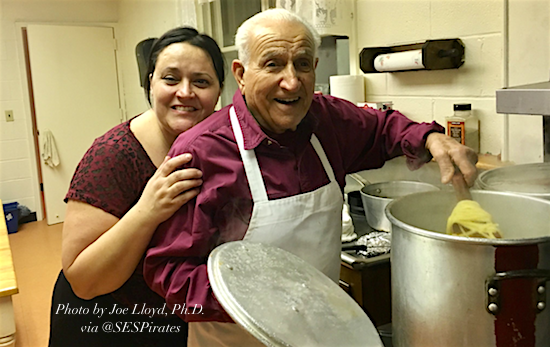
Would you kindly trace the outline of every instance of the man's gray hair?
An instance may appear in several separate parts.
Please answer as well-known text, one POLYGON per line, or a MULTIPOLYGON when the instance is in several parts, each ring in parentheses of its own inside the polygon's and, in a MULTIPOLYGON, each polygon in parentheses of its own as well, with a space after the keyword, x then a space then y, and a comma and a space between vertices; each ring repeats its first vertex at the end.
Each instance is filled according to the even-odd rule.
POLYGON ((270 9, 259 13, 251 17, 241 24, 236 33, 235 39, 235 43, 238 50, 238 57, 246 68, 247 67, 250 59, 250 44, 249 39, 256 26, 268 20, 278 20, 290 22, 299 23, 303 25, 309 33, 314 42, 314 56, 317 57, 317 50, 321 43, 321 39, 320 36, 313 26, 301 17, 285 9, 270 9))

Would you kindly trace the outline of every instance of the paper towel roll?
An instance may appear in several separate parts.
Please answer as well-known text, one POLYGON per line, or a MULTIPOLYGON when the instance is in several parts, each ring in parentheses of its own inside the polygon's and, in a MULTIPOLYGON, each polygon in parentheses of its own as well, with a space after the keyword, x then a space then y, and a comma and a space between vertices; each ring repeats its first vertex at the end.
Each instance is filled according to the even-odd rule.
POLYGON ((390 71, 397 71, 408 70, 423 69, 424 67, 422 57, 422 50, 422 49, 409 51, 377 55, 374 61, 374 66, 376 70, 381 72, 390 71))
POLYGON ((330 95, 344 99, 345 99, 355 104, 359 102, 364 102, 365 96, 365 92, 364 79, 363 75, 338 75, 334 76, 330 76, 330 95))

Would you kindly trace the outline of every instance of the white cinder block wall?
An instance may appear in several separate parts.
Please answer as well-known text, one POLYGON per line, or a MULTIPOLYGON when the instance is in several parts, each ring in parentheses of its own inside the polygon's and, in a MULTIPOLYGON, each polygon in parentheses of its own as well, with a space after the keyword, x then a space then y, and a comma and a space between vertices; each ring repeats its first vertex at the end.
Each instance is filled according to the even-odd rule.
POLYGON ((35 152, 31 130, 30 106, 26 103, 28 90, 24 89, 22 78, 26 77, 21 55, 20 39, 15 35, 21 35, 17 27, 18 23, 39 23, 74 24, 107 23, 114 24, 118 45, 117 59, 121 79, 120 83, 124 96, 123 104, 128 119, 144 111, 148 108, 139 83, 139 77, 135 49, 136 44, 144 38, 160 35, 168 29, 183 24, 195 25, 195 18, 193 2, 188 0, 84 0, 75 1, 54 0, 0 0, 0 199, 5 203, 16 201, 28 207, 33 211, 40 211, 39 182, 35 159, 35 152), (5 122, 4 110, 13 110, 15 122, 5 122))
MULTIPOLYGON (((395 108, 417 121, 436 121, 444 126, 446 116, 453 114, 453 103, 471 103, 474 112, 481 122, 480 153, 501 154, 503 133, 503 116, 496 113, 495 91, 504 86, 504 31, 505 20, 504 11, 506 0, 402 0, 357 0, 357 54, 364 47, 388 46, 422 42, 429 39, 461 38, 465 46, 465 64, 458 69, 431 71, 415 71, 392 73, 365 74, 367 101, 392 101, 395 108)), ((550 12, 548 0, 509 0, 510 35, 508 41, 510 49, 509 61, 510 85, 547 81, 550 70, 548 13, 550 12), (525 55, 538 57, 529 60, 525 55), (522 59, 518 54, 519 50, 524 54, 522 59)), ((542 137, 541 117, 510 116, 512 125, 510 131, 510 159, 517 163, 541 161, 542 137)))

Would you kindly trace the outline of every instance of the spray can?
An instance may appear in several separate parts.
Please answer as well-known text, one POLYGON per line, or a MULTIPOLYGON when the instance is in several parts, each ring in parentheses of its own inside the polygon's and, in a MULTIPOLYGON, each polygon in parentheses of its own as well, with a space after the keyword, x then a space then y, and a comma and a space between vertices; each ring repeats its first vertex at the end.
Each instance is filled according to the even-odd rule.
POLYGON ((479 121, 476 117, 472 115, 471 104, 454 104, 454 114, 450 117, 446 117, 447 127, 447 135, 453 138, 460 143, 473 149, 477 153, 479 153, 480 134, 479 133, 479 121))

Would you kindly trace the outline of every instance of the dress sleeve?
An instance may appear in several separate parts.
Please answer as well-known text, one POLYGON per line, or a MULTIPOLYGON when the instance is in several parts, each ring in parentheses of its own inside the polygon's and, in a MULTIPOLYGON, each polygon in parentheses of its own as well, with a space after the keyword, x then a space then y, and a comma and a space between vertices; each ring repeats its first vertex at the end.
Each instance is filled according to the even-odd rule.
POLYGON ((79 163, 72 178, 69 190, 64 201, 73 200, 84 202, 120 218, 135 204, 148 180, 156 170, 135 139, 129 136, 127 128, 117 129, 127 124, 123 124, 94 141, 79 163))

